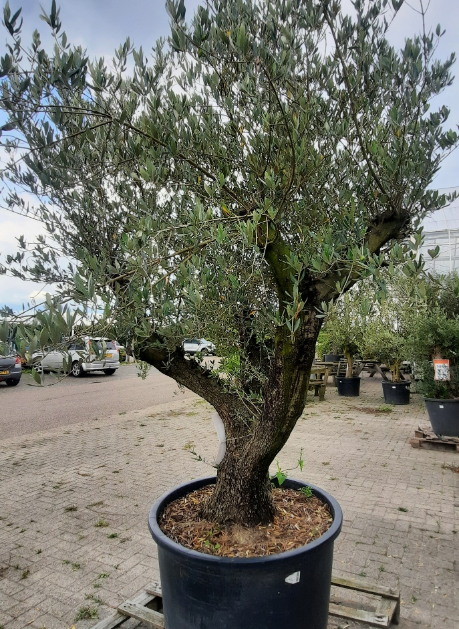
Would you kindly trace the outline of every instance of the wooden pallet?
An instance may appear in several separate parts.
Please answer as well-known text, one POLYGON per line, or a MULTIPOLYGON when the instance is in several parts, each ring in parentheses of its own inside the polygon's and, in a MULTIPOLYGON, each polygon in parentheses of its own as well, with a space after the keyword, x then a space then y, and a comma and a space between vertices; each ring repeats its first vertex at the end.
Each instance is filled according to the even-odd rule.
POLYGON ((157 629, 164 629, 164 617, 162 613, 162 599, 161 584, 154 582, 143 590, 136 596, 130 600, 126 601, 119 606, 116 613, 100 621, 91 629, 115 629, 131 618, 134 618, 142 621, 157 629))
POLYGON ((453 437, 438 438, 432 430, 420 427, 415 432, 414 437, 409 440, 409 442, 413 448, 420 448, 444 451, 459 451, 459 438, 453 437))
MULTIPOLYGON (((393 623, 398 625, 400 613, 400 596, 399 592, 387 587, 370 585, 363 582, 332 577, 332 586, 340 591, 350 590, 354 593, 362 593, 370 595, 373 600, 372 610, 363 609, 353 605, 343 598, 334 596, 329 608, 330 615, 358 621, 377 627, 388 627, 393 623)), ((126 601, 118 607, 115 614, 100 621, 91 629, 115 629, 131 618, 142 621, 156 629, 165 629, 164 618, 162 611, 162 599, 161 584, 153 583, 131 600, 126 601)))
POLYGON ((361 581, 339 578, 332 575, 332 586, 335 586, 337 591, 329 605, 329 614, 352 620, 356 620, 372 626, 381 627, 388 627, 392 624, 399 624, 400 614, 400 593, 392 588, 376 585, 371 585, 361 581), (368 594, 371 601, 369 605, 364 606, 371 609, 366 609, 356 604, 349 603, 346 599, 346 590, 351 591, 357 594, 368 594))

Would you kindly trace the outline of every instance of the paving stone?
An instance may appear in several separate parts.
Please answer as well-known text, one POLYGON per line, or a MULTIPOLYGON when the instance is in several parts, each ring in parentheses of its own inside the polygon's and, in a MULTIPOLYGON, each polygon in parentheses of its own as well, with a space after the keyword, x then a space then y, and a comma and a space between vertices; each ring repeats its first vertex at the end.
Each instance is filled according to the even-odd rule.
MULTIPOLYGON (((195 396, 142 411, 0 441, 0 625, 7 629, 30 627, 52 629, 87 629, 98 620, 74 621, 79 609, 89 604, 98 607, 100 618, 110 614, 112 609, 158 577, 157 552, 145 522, 150 506, 162 493, 178 483, 211 473, 208 467, 193 460, 185 447, 192 442, 204 458, 212 460, 219 446, 210 421, 212 408, 195 396), (103 604, 91 602, 87 595, 99 596, 103 604), (109 522, 109 526, 94 526, 101 521, 109 522), (27 578, 21 579, 22 571, 29 569, 27 578), (79 569, 63 561, 80 564, 79 569)), ((328 387, 324 403, 310 397, 305 412, 278 458, 282 468, 293 468, 303 447, 304 472, 295 471, 295 475, 334 494, 344 511, 343 531, 335 544, 334 572, 350 578, 366 578, 369 582, 401 588, 403 601, 399 629, 459 629, 459 532, 459 476, 445 467, 459 457, 455 453, 413 449, 407 442, 419 424, 429 424, 421 398, 414 394, 409 408, 396 406, 390 414, 375 414, 371 411, 383 403, 380 380, 364 378, 360 399, 339 398, 333 386, 328 387)), ((330 618, 329 629, 347 625, 352 629, 362 626, 330 618)), ((142 624, 132 621, 125 629, 142 628, 142 624)))

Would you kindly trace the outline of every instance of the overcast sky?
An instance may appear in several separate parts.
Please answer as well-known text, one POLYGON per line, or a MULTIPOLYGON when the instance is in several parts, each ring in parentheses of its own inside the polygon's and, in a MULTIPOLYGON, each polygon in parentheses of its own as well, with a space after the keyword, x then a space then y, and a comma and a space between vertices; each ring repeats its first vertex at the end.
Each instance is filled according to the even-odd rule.
MULTIPOLYGON (((91 58, 102 56, 112 57, 115 49, 129 36, 136 46, 142 45, 145 52, 149 51, 153 43, 161 36, 167 36, 169 31, 169 19, 165 10, 165 0, 68 0, 57 1, 61 9, 61 20, 69 41, 74 44, 80 44, 87 49, 91 58)), ((438 23, 447 30, 437 54, 443 58, 453 52, 458 53, 459 41, 457 34, 459 23, 459 0, 431 0, 427 16, 427 26, 435 28, 438 23)), ((29 241, 38 233, 39 225, 31 220, 15 216, 0 208, 0 255, 17 251, 15 237, 23 233, 29 241)), ((20 308, 22 303, 27 302, 31 293, 41 288, 40 286, 0 275, 0 306, 6 304, 15 309, 20 308)), ((44 35, 49 27, 39 19, 40 3, 48 10, 52 3, 47 0, 10 0, 12 13, 22 5, 24 21, 24 43, 30 41, 30 34, 36 28, 44 35)), ((389 38, 394 45, 402 46, 405 38, 419 31, 421 25, 419 15, 407 5, 401 10, 391 28, 389 38)), ((450 156, 434 181, 435 188, 459 187, 459 152, 450 156)), ((441 97, 441 102, 451 108, 450 125, 455 127, 459 120, 459 80, 441 97)), ((193 13, 199 3, 198 0, 185 0, 188 16, 193 13)), ((4 29, 0 25, 0 54, 4 55, 4 44, 7 40, 4 29)), ((410 0, 412 7, 419 8, 419 0, 410 0)), ((350 7, 350 0, 343 0, 343 8, 350 7)))

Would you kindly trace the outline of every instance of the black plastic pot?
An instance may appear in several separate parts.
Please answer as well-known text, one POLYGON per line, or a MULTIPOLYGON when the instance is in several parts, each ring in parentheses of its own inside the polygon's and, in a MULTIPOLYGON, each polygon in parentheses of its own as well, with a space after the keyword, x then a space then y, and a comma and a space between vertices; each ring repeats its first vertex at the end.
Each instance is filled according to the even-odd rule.
POLYGON ((356 376, 357 377, 337 377, 336 379, 338 394, 342 396, 351 397, 355 397, 359 396, 360 392, 360 384, 361 378, 356 376))
MULTIPOLYGON (((197 489, 215 482, 215 477, 208 477, 184 484, 163 495, 150 510, 149 526, 153 539, 157 542, 166 629, 327 629, 334 542, 342 527, 342 511, 335 499, 320 489, 310 485, 315 495, 329 505, 334 520, 329 530, 318 539, 303 547, 275 555, 251 558, 233 558, 212 556, 188 549, 174 542, 161 531, 158 524, 158 518, 168 503, 197 489)), ((287 478, 282 487, 297 489, 306 485, 302 482, 287 478)))
POLYGON ((394 405, 404 405, 409 404, 410 400, 410 382, 399 382, 383 381, 382 384, 384 399, 386 403, 394 405))
POLYGON ((324 362, 339 362, 339 361, 342 356, 343 355, 333 354, 325 354, 324 357, 324 362))
POLYGON ((432 428, 437 436, 459 437, 459 400, 425 398, 425 402, 432 428))

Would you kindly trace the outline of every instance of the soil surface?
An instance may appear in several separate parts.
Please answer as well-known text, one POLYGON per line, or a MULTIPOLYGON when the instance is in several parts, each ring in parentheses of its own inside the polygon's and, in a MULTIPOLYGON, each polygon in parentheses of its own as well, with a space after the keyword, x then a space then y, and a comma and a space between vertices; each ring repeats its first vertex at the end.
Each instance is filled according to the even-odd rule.
POLYGON ((277 554, 303 546, 317 539, 329 529, 333 521, 328 505, 314 496, 308 496, 298 490, 277 488, 272 490, 276 513, 273 523, 268 525, 260 525, 251 528, 238 525, 230 525, 220 526, 200 517, 203 502, 212 494, 213 486, 208 486, 187 495, 169 504, 160 516, 160 528, 169 538, 187 548, 208 554, 230 557, 253 557, 277 554))

